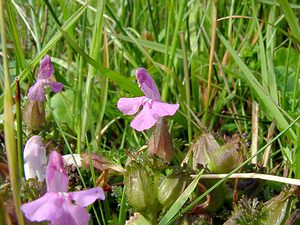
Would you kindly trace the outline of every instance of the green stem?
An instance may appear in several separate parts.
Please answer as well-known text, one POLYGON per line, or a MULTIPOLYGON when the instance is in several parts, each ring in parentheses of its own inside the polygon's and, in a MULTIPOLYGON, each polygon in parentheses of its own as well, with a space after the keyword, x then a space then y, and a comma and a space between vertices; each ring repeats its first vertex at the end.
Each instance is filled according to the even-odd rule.
POLYGON ((24 219, 20 208, 21 206, 20 190, 19 185, 19 176, 17 167, 17 150, 16 145, 14 123, 13 106, 13 102, 12 93, 10 87, 8 60, 7 48, 5 24, 4 13, 4 7, 3 0, 0 0, 0 17, 1 31, 2 49, 4 69, 5 78, 4 101, 4 119, 5 121, 4 126, 5 144, 7 155, 9 169, 10 181, 12 190, 14 205, 17 217, 18 223, 20 225, 24 225, 24 219))
POLYGON ((9 25, 10 30, 13 40, 15 51, 14 51, 16 58, 17 63, 16 66, 16 72, 17 74, 24 70, 25 68, 25 60, 23 52, 21 45, 21 42, 19 36, 18 30, 16 24, 16 19, 14 13, 11 6, 11 2, 10 0, 6 0, 5 4, 9 25))
MULTIPOLYGON (((77 90, 75 93, 76 108, 73 112, 77 109, 77 124, 76 122, 77 130, 77 153, 81 153, 82 141, 82 135, 81 137, 82 131, 82 102, 83 78, 83 57, 79 55, 78 57, 79 59, 77 64, 78 66, 78 77, 77 90)), ((86 39, 86 29, 87 17, 87 13, 86 11, 83 18, 83 22, 82 26, 83 28, 81 38, 81 46, 83 50, 85 45, 86 39)))
POLYGON ((296 101, 298 99, 296 95, 297 95, 298 91, 298 82, 299 78, 300 66, 300 56, 298 56, 298 59, 296 71, 294 81, 293 99, 292 104, 291 110, 294 114, 295 111, 296 101))
POLYGON ((125 196, 126 186, 124 186, 122 196, 120 207, 119 217, 118 221, 118 225, 123 225, 125 223, 126 215, 127 208, 126 205, 126 198, 125 196))
POLYGON ((295 169, 294 174, 295 172, 295 178, 299 179, 300 177, 300 127, 298 127, 297 130, 297 137, 298 137, 297 139, 295 151, 296 151, 295 154, 295 161, 294 159, 295 165, 295 169))
MULTIPOLYGON (((101 144, 102 134, 101 136, 102 124, 103 120, 107 103, 108 89, 108 78, 106 77, 102 77, 101 80, 101 91, 100 102, 101 100, 100 107, 100 113, 98 118, 98 122, 96 130, 96 138, 99 145, 101 144)), ((104 35, 103 41, 104 55, 103 59, 104 63, 105 68, 109 68, 109 53, 107 39, 107 35, 105 31, 104 30, 103 37, 104 35)))
POLYGON ((16 95, 15 99, 16 107, 16 111, 17 129, 17 139, 18 157, 19 171, 20 177, 24 177, 24 172, 23 151, 23 147, 22 128, 22 120, 21 101, 21 97, 20 90, 19 81, 20 80, 16 79, 16 95))
POLYGON ((291 38, 289 41, 287 57, 286 59, 285 66, 284 80, 284 84, 282 98, 283 98, 282 101, 282 108, 285 109, 286 109, 286 107, 288 100, 286 98, 287 81, 289 70, 289 60, 290 56, 291 42, 292 44, 291 38))

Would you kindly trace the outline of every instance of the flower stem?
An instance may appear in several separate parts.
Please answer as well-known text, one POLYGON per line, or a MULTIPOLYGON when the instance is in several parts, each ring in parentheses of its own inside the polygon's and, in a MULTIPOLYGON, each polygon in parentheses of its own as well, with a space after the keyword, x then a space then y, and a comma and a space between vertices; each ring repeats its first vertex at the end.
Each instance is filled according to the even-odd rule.
POLYGON ((1 34, 2 46, 3 60, 4 72, 5 76, 4 103, 4 118, 5 122, 4 124, 5 144, 7 155, 9 169, 10 179, 12 190, 14 205, 17 217, 18 223, 20 225, 24 225, 24 219, 22 213, 20 209, 21 205, 20 193, 19 184, 18 178, 19 178, 18 172, 17 159, 17 152, 15 136, 14 123, 13 106, 13 102, 12 93, 10 87, 9 72, 8 65, 7 48, 6 35, 4 15, 4 5, 3 0, 0 0, 0 14, 1 34))

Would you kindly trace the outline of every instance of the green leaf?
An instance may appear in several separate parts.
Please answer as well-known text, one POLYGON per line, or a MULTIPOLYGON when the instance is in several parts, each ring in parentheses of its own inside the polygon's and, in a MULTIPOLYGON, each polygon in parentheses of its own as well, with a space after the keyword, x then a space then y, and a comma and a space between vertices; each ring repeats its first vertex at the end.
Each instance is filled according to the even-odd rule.
POLYGON ((53 108, 53 112, 55 115, 59 123, 63 123, 68 125, 72 130, 75 130, 72 117, 73 118, 71 110, 72 108, 72 100, 74 96, 74 92, 71 90, 66 90, 68 91, 61 92, 53 96, 50 101, 51 107, 53 108))

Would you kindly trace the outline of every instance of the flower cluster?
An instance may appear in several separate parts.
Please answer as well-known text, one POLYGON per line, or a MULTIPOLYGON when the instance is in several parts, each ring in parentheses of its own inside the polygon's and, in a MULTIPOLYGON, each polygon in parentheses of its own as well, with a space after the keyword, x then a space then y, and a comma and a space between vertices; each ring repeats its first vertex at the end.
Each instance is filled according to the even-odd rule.
POLYGON ((69 179, 66 173, 61 155, 54 150, 50 155, 49 162, 47 168, 46 174, 47 194, 36 200, 22 205, 21 209, 27 218, 31 221, 35 221, 39 222, 44 221, 50 221, 52 225, 87 225, 90 218, 90 216, 84 207, 88 206, 98 199, 104 200, 105 197, 102 189, 98 187, 87 190, 74 192, 68 192, 68 183, 69 179))
MULTIPOLYGON (((26 217, 31 221, 49 221, 53 225, 87 225, 89 221, 90 216, 85 207, 91 204, 98 199, 104 200, 105 196, 103 190, 98 187, 87 190, 74 192, 68 192, 68 186, 69 178, 65 170, 63 157, 55 151, 51 152, 47 168, 45 168, 46 162, 46 151, 39 136, 32 136, 26 144, 24 151, 24 166, 26 179, 37 177, 39 181, 43 181, 46 177, 47 193, 39 199, 22 205, 21 209, 26 217)), ((171 139, 166 133, 167 129, 160 124, 164 124, 163 117, 174 115, 179 108, 179 104, 171 104, 162 102, 160 94, 154 81, 148 72, 143 68, 136 69, 136 78, 139 86, 144 94, 143 96, 132 98, 120 98, 117 104, 118 109, 127 115, 131 115, 136 114, 142 106, 142 108, 135 118, 131 121, 131 127, 139 131, 143 131, 152 127, 158 122, 156 134, 151 143, 156 148, 163 146, 171 147, 171 142, 167 142, 163 139, 171 139)), ((46 100, 44 87, 49 86, 53 92, 60 92, 64 85, 51 79, 54 72, 50 57, 48 55, 43 58, 41 63, 37 81, 29 90, 28 97, 30 101, 43 103, 46 100)), ((171 154, 168 155, 159 153, 153 153, 165 158, 170 158, 171 154)), ((79 157, 77 164, 80 164, 80 154, 79 157)), ((161 151, 165 151, 164 147, 161 151)), ((68 161, 68 157, 64 160, 68 161)))

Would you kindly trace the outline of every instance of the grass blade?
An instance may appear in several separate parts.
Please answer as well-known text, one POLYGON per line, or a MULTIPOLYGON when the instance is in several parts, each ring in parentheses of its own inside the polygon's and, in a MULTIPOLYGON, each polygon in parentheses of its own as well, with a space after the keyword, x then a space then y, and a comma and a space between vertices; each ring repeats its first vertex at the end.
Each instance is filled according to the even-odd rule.
POLYGON ((4 7, 3 0, 0 0, 0 13, 1 35, 2 47, 4 70, 5 75, 4 108, 4 119, 5 121, 4 126, 5 144, 7 155, 9 170, 10 181, 13 195, 14 206, 17 217, 18 223, 20 225, 24 225, 24 219, 21 210, 21 203, 19 182, 17 151, 15 136, 14 122, 13 105, 13 100, 12 93, 10 87, 9 73, 8 62, 7 45, 6 38, 6 32, 4 15, 4 7))

